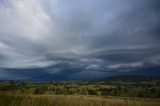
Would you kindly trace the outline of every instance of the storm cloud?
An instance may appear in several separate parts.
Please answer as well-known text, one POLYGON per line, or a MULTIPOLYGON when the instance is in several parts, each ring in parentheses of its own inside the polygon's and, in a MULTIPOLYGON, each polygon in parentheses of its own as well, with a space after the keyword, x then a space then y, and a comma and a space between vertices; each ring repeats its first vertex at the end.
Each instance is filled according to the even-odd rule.
POLYGON ((127 72, 134 72, 134 71, 147 69, 147 72, 151 68, 155 68, 160 66, 160 4, 159 0, 100 0, 70 0, 66 1, 58 0, 34 0, 30 1, 26 0, 1 0, 0 3, 0 79, 18 79, 49 78, 56 79, 93 78, 102 77, 113 74, 127 72))

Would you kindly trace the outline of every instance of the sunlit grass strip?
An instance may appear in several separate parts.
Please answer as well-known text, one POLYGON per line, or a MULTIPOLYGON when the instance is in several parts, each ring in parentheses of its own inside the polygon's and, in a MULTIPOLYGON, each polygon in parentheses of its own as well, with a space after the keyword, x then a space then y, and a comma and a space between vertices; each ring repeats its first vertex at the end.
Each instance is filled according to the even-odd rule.
POLYGON ((0 94, 0 106, 160 106, 160 99, 153 100, 151 99, 140 99, 134 98, 136 99, 131 98, 127 98, 111 97, 92 96, 74 95, 25 95, 7 94, 0 94))

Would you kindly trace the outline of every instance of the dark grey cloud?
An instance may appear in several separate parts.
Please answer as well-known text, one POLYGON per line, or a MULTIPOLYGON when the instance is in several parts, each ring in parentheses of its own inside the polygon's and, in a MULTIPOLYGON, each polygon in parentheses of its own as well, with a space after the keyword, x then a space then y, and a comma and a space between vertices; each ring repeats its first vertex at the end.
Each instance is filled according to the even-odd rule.
POLYGON ((148 70, 154 67, 155 68, 160 66, 160 15, 160 4, 159 0, 140 0, 142 1, 134 0, 100 0, 102 1, 94 0, 85 0, 77 1, 73 0, 65 1, 53 0, 55 1, 45 0, 36 0, 32 1, 24 0, 1 0, 0 3, 0 78, 17 78, 21 79, 23 77, 27 79, 41 78, 43 76, 44 78, 63 79, 75 78, 78 76, 86 78, 88 77, 91 78, 101 77, 109 75, 117 74, 121 72, 128 72, 132 73, 138 70, 148 70))

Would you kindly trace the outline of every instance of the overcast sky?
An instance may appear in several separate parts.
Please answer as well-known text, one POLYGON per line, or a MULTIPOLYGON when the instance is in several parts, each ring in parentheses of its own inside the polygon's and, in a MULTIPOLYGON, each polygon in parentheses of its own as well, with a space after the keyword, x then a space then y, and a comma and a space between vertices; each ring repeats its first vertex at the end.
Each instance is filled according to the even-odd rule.
POLYGON ((31 79, 38 76, 45 77, 55 77, 56 79, 71 78, 92 78, 103 77, 107 75, 107 73, 118 72, 127 72, 146 69, 152 67, 160 67, 160 0, 0 0, 0 79, 31 79))

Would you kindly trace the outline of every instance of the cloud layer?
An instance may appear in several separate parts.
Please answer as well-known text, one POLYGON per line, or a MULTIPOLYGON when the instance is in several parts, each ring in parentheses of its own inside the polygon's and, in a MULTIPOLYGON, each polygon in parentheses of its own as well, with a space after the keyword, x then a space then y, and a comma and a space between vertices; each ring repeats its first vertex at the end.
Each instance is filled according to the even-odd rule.
POLYGON ((54 77, 57 79, 66 78, 66 79, 79 77, 90 78, 103 77, 109 73, 114 72, 122 72, 147 69, 147 68, 160 66, 160 15, 160 4, 159 0, 150 1, 150 0, 110 0, 83 0, 79 1, 71 0, 67 1, 53 0, 55 1, 47 0, 35 0, 31 1, 25 0, 1 0, 0 4, 0 79, 29 78, 38 74, 42 73, 43 77, 54 77))

